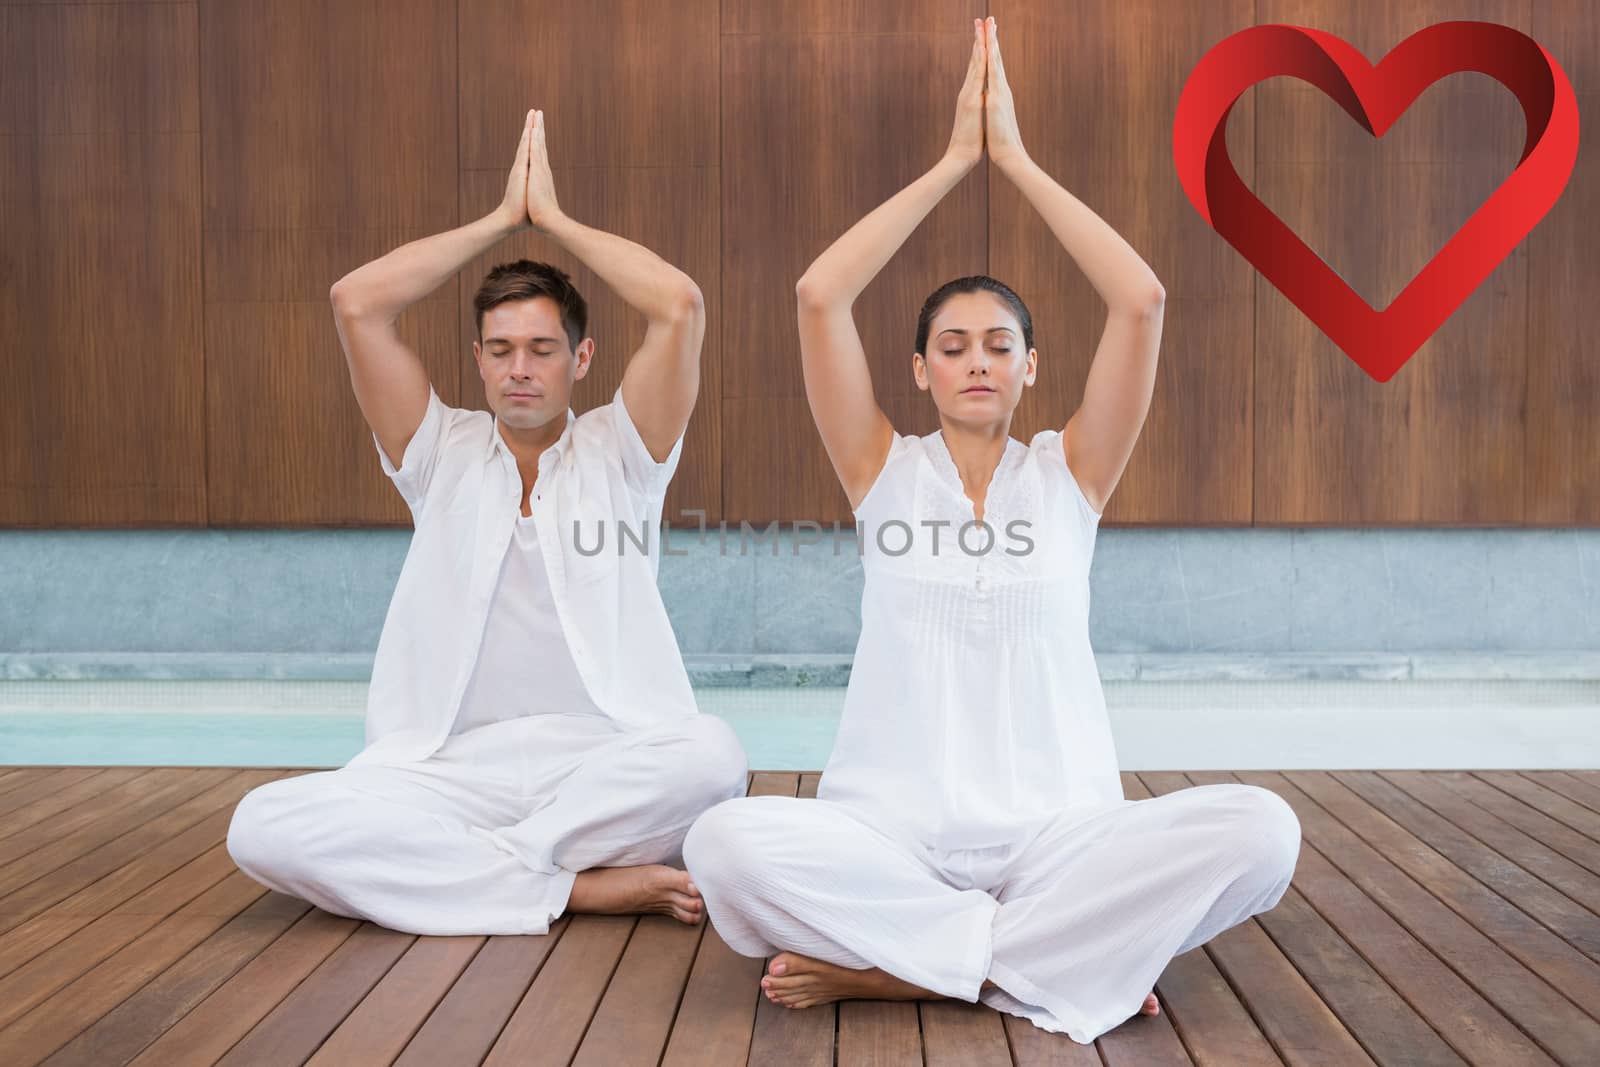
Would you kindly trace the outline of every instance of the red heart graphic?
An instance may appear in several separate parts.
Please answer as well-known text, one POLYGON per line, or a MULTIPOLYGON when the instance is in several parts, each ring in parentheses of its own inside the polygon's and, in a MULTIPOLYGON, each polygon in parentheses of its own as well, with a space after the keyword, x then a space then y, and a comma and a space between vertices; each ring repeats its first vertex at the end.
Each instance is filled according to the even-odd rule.
POLYGON ((1173 150, 1180 183, 1202 217, 1366 372, 1386 383, 1548 212, 1564 190, 1576 160, 1580 124, 1574 92, 1559 64, 1537 41, 1512 28, 1487 22, 1450 21, 1428 26, 1405 39, 1375 66, 1341 38, 1315 29, 1277 24, 1252 27, 1224 39, 1204 55, 1184 86, 1174 119, 1173 150), (1516 94, 1526 117, 1527 139, 1516 169, 1384 311, 1374 310, 1244 185, 1227 154, 1225 134, 1228 113, 1246 89, 1272 76, 1300 77, 1328 94, 1367 131, 1380 138, 1428 86, 1448 75, 1469 71, 1487 74, 1516 94))

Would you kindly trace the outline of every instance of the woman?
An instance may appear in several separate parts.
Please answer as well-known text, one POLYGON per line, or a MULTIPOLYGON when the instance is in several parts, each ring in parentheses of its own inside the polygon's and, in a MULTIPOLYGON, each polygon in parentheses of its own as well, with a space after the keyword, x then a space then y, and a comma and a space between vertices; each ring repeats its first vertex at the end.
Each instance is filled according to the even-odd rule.
POLYGON ((1171 957, 1276 904, 1290 882, 1300 846, 1299 822, 1285 801, 1259 786, 1215 783, 1141 801, 1125 800, 1088 633, 1088 571, 1101 511, 1127 462, 1150 404, 1164 294, 1152 271, 1114 231, 1033 164, 1022 147, 992 19, 975 23, 973 50, 948 150, 936 166, 858 223, 813 263, 797 286, 804 375, 813 415, 865 540, 862 627, 839 734, 816 798, 736 798, 709 809, 690 829, 683 857, 717 930, 736 952, 773 958, 762 981, 767 997, 795 1009, 845 998, 978 1000, 1086 1044, 1137 1012, 1156 1014, 1153 984, 1171 957), (911 372, 939 410, 940 431, 921 437, 897 434, 877 404, 851 310, 854 300, 932 207, 980 161, 985 146, 1000 172, 1018 185, 1105 300, 1110 313, 1078 411, 1061 431, 1041 431, 1026 445, 1007 435, 1018 400, 1038 372, 1029 312, 1013 291, 989 277, 958 278, 932 294, 919 315, 911 372))

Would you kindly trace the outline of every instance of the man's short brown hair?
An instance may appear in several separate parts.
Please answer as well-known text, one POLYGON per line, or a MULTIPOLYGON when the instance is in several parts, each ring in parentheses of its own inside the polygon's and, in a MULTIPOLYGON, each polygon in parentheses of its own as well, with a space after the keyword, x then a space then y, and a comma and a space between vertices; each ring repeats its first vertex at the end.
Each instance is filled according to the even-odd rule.
POLYGON ((575 350, 586 335, 587 321, 587 308, 585 300, 573 285, 568 274, 553 265, 525 259, 495 266, 486 277, 474 297, 475 318, 478 340, 482 341, 482 322, 485 311, 504 302, 545 297, 552 299, 559 307, 561 321, 569 339, 570 347, 575 350))

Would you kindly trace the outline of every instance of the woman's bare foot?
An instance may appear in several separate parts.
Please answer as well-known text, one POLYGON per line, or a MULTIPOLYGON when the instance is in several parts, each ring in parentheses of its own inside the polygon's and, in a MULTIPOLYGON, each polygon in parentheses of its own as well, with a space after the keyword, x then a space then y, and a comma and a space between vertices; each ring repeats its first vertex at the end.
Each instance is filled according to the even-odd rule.
POLYGON ((656 864, 631 867, 597 868, 581 872, 575 878, 567 907, 568 912, 596 914, 660 913, 669 915, 688 924, 697 924, 704 916, 704 901, 687 872, 669 866, 656 864))
POLYGON ((771 960, 761 983, 765 996, 786 1007, 799 1009, 846 999, 915 1000, 946 998, 877 969, 853 970, 791 952, 782 952, 771 960))
POLYGON ((1154 1016, 1159 1014, 1159 1003, 1155 994, 1152 992, 1147 997, 1144 1003, 1138 1014, 1154 1016))

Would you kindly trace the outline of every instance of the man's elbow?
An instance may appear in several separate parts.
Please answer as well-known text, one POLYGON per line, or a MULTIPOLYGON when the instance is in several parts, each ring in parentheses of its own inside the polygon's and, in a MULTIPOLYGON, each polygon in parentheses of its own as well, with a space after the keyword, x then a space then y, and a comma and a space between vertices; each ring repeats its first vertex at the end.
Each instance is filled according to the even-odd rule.
POLYGON ((693 280, 686 277, 674 298, 671 312, 674 319, 684 322, 704 321, 705 309, 703 293, 693 280))
POLYGON ((337 317, 349 319, 360 315, 360 306, 356 295, 349 284, 347 275, 335 282, 330 289, 329 300, 337 317))

